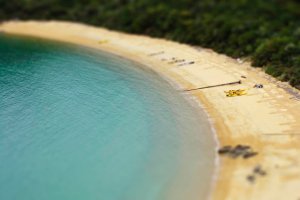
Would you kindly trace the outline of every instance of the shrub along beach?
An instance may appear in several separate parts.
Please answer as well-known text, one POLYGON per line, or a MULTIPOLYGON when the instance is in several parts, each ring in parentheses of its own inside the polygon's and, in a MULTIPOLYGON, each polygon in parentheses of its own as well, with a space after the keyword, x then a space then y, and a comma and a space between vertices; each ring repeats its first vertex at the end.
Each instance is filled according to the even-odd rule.
POLYGON ((41 1, 31 0, 12 0, 0 2, 0 20, 23 19, 33 19, 44 20, 55 19, 82 22, 125 32, 142 34, 169 39, 181 42, 213 49, 217 52, 226 54, 235 58, 249 58, 255 67, 262 67, 268 73, 284 81, 289 81, 292 86, 300 87, 300 3, 295 0, 230 0, 226 1, 214 0, 203 0, 199 1, 189 0, 134 0, 112 0, 108 1, 88 0, 45 0, 41 1))
POLYGON ((8 22, 1 25, 0 32, 25 35, 57 40, 99 49, 140 63, 166 77, 175 83, 179 84, 182 88, 179 92, 188 93, 194 96, 203 106, 208 113, 215 128, 220 146, 218 151, 220 158, 216 167, 216 173, 211 194, 211 199, 244 199, 267 200, 298 199, 300 195, 299 189, 300 181, 299 135, 300 123, 300 102, 299 94, 291 87, 270 77, 258 69, 252 68, 248 62, 242 63, 234 59, 214 53, 210 50, 196 48, 186 45, 160 39, 155 39, 144 36, 130 35, 80 24, 61 22, 8 22))

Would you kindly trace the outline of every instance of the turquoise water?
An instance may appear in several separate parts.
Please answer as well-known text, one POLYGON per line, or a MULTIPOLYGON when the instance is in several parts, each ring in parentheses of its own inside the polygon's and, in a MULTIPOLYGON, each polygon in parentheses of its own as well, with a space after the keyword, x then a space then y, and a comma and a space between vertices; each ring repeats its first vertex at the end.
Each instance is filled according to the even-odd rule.
POLYGON ((148 200, 183 200, 202 199, 208 194, 214 163, 213 138, 205 116, 193 106, 164 80, 150 71, 127 60, 86 48, 51 41, 13 36, 0 35, 0 195, 0 200, 148 200))

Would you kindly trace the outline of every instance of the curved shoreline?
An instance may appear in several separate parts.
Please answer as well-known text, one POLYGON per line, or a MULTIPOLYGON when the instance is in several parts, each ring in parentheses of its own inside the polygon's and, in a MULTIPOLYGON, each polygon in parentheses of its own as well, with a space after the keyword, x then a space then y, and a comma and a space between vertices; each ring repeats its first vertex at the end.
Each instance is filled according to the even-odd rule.
MULTIPOLYGON (((190 92, 203 106, 216 130, 218 139, 221 145, 249 145, 259 154, 248 159, 238 158, 234 159, 226 156, 220 158, 220 168, 211 199, 296 199, 300 197, 299 187, 300 183, 300 158, 296 158, 300 151, 299 131, 300 127, 300 103, 294 95, 279 87, 282 83, 276 81, 257 69, 251 68, 249 63, 240 63, 223 55, 219 55, 209 50, 199 50, 189 46, 165 40, 120 33, 85 25, 65 22, 8 22, 0 25, 0 30, 9 33, 39 37, 77 44, 102 50, 143 64, 163 75, 187 89, 236 81, 242 79, 242 84, 194 91, 190 92), (229 99, 224 94, 224 90, 234 89, 245 88, 249 89, 248 95, 229 99), (263 176, 255 175, 255 181, 249 181, 248 176, 252 174, 254 169, 259 164, 268 174, 263 176), (195 63, 183 66, 167 63, 174 57, 195 63), (251 89, 255 83, 261 83, 266 86, 262 89, 251 89)), ((292 90, 290 86, 284 86, 292 90)))

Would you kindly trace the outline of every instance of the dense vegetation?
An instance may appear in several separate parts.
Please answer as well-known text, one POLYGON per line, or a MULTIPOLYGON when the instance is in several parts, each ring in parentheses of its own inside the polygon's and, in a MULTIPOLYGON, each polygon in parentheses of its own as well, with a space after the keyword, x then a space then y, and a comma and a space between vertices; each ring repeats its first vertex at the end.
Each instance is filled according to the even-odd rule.
POLYGON ((58 19, 84 22, 126 32, 146 34, 157 37, 161 37, 195 45, 211 48, 219 52, 235 57, 246 57, 251 58, 253 66, 262 67, 270 74, 284 81, 288 81, 293 85, 300 88, 300 3, 294 0, 175 0, 0 0, 0 20, 15 19, 58 19))

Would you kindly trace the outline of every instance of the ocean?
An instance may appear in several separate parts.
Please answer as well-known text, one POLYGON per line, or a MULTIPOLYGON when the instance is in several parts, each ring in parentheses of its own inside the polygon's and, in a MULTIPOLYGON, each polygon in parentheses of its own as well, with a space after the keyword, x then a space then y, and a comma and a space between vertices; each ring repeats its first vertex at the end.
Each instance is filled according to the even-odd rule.
POLYGON ((119 57, 84 47, 34 38, 0 34, 0 200, 194 200, 205 199, 210 191, 214 169, 215 155, 215 145, 213 133, 205 113, 200 107, 188 100, 159 75, 141 65, 119 57))

